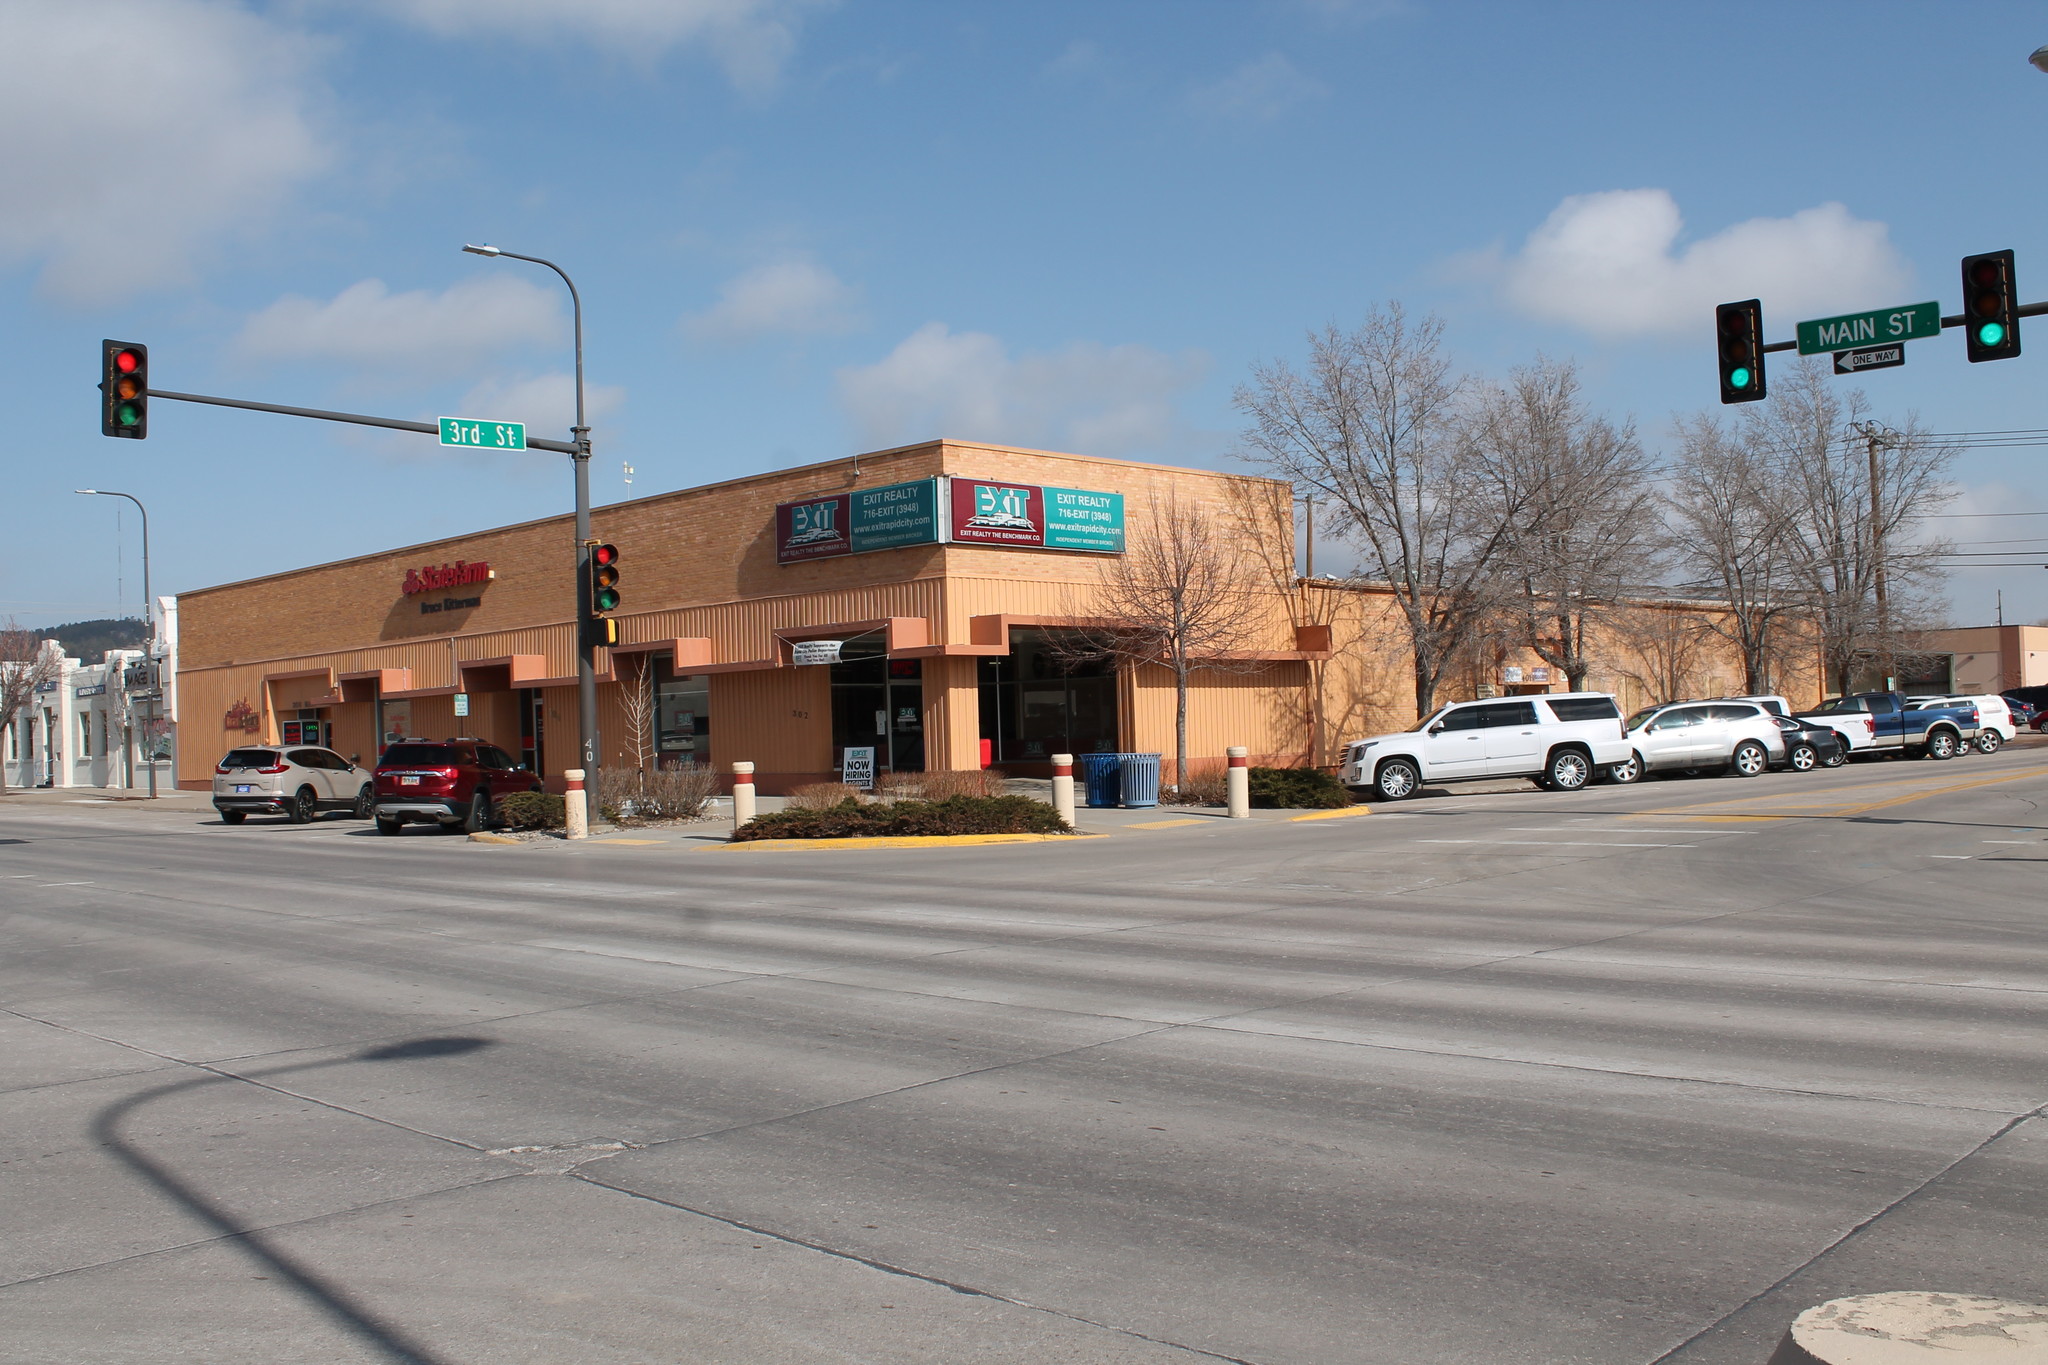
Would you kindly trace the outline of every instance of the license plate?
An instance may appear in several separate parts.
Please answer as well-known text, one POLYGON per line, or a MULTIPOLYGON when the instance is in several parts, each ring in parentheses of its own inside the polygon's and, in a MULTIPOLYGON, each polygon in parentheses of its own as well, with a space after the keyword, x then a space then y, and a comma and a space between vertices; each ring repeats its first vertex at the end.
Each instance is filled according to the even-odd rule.
POLYGON ((245 794, 249 793, 254 789, 249 785, 237 785, 233 788, 236 794, 245 794))
POLYGON ((417 776, 401 776, 398 780, 400 786, 419 786, 421 779, 417 776))

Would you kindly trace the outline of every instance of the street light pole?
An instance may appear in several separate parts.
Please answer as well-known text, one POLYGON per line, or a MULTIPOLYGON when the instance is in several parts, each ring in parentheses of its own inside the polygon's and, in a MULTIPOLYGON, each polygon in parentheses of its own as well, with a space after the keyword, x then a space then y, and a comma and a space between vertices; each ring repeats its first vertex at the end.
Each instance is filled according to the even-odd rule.
MULTIPOLYGON (((149 541, 146 508, 140 499, 131 494, 111 490, 82 489, 73 491, 79 494, 123 497, 135 504, 141 516, 142 566, 146 633, 145 654, 151 665, 153 683, 160 683, 160 678, 155 677, 156 633, 154 626, 154 602, 150 594, 149 541)), ((145 737, 150 746, 147 761, 150 799, 158 796, 153 732, 150 725, 145 724, 145 737)), ((150 721, 155 718, 153 707, 150 721)), ((152 691, 161 690, 153 686, 152 691)))
POLYGON ((568 274, 552 261, 487 245, 465 244, 462 251, 488 257, 505 257, 542 265, 556 272, 571 293, 574 328, 576 418, 572 431, 574 479, 576 562, 576 614, 581 762, 588 783, 594 791, 599 760, 598 720, 594 658, 587 587, 589 581, 590 521, 589 469, 591 444, 586 420, 582 322, 579 292, 568 274))

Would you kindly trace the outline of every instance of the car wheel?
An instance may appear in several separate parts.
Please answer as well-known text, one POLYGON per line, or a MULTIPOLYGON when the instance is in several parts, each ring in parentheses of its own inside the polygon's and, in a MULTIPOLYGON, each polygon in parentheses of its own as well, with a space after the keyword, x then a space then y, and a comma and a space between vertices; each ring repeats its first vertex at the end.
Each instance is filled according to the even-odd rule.
POLYGON ((1419 771, 1409 759, 1394 758, 1383 761, 1376 773, 1373 789, 1379 798, 1386 801, 1399 801, 1413 796, 1420 787, 1419 771))
POLYGON ((1848 760, 1848 753, 1844 750, 1838 750, 1822 760, 1822 766, 1829 768, 1838 768, 1844 766, 1848 760))
POLYGON ((488 793, 480 789, 474 794, 467 817, 462 826, 465 831, 471 833, 482 832, 488 828, 491 820, 491 809, 488 793))
POLYGON ((400 833, 403 824, 398 818, 375 817, 375 824, 378 835, 395 836, 400 833))
POLYGON ((1619 785, 1633 784, 1641 781, 1645 774, 1644 765, 1640 755, 1632 752, 1627 761, 1610 767, 1607 772, 1607 781, 1619 785))
POLYGON ((1818 753, 1814 746, 1802 743, 1794 745, 1787 757, 1788 764, 1792 769, 1802 772, 1811 771, 1819 765, 1818 753))
POLYGON ((1988 730, 1981 731, 1975 742, 1976 749, 1983 754, 1991 754, 1996 752, 2002 747, 2003 739, 2002 735, 1998 731, 1988 730))
POLYGON ((1584 787, 1590 779, 1592 771, 1590 762, 1584 753, 1571 749, 1562 749, 1553 754, 1544 775, 1550 790, 1575 791, 1584 787))
POLYGON ((289 823, 302 825, 311 823, 317 813, 317 797, 311 787, 301 787, 294 796, 288 811, 289 823))
POLYGON ((1736 747, 1731 757, 1730 768, 1735 774, 1745 777, 1753 777, 1768 771, 1769 755, 1764 746, 1754 741, 1745 741, 1736 747))
POLYGON ((240 825, 247 819, 247 812, 238 810, 227 810, 219 812, 221 823, 228 825, 240 825))
POLYGON ((374 811, 374 785, 366 782, 359 790, 351 812, 352 818, 361 819, 371 818, 374 811))
POLYGON ((1954 758, 1958 751, 1958 736, 1952 731, 1944 729, 1929 733, 1924 748, 1924 754, 1927 759, 1938 761, 1943 761, 1954 758))

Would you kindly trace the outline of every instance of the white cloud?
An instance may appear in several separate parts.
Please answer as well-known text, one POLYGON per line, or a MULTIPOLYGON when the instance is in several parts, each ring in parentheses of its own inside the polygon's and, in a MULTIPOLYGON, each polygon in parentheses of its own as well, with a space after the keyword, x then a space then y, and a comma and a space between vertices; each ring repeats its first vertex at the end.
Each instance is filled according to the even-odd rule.
POLYGON ((380 279, 363 280, 327 301, 287 295, 247 320, 235 346, 244 357, 269 361, 335 360, 367 371, 393 371, 428 379, 471 369, 485 356, 523 345, 568 342, 559 291, 509 272, 481 274, 437 292, 423 290, 392 294, 380 279))
MULTIPOLYGON (((561 371, 528 377, 486 381, 470 389, 459 402, 457 410, 461 415, 526 423, 530 436, 567 441, 575 414, 573 374, 561 371)), ((593 385, 586 382, 586 418, 594 427, 623 404, 626 390, 621 386, 593 385)))
POLYGON ((628 57, 643 58, 680 45, 703 45, 723 67, 736 87, 754 92, 772 87, 794 46, 797 25, 803 11, 819 7, 825 0, 384 0, 385 9, 424 29, 446 37, 510 37, 541 45, 574 38, 628 57))
POLYGON ((1682 220, 1673 196, 1661 188, 1611 191, 1566 198, 1517 253, 1494 263, 1506 300, 1530 316, 1572 324, 1605 335, 1701 332, 1716 303, 1758 296, 1773 334, 1784 331, 1789 320, 1896 303, 1912 272, 1890 242, 1885 224, 1857 219, 1840 203, 1825 204, 1778 219, 1758 217, 1679 248, 1682 220))
POLYGON ((0 259, 38 262, 44 290, 72 301, 101 304, 134 290, 182 283, 221 239, 266 217, 331 157, 308 112, 309 92, 319 91, 308 42, 232 5, 179 0, 109 6, 36 0, 0 0, 0 187, 0 259))
POLYGON ((704 313, 685 319, 685 330, 702 339, 749 340, 771 333, 810 334, 845 332, 859 323, 854 311, 857 293, 826 268, 806 258, 794 257, 757 266, 730 281, 722 288, 720 301, 704 313))
POLYGON ((1199 111, 1235 120, 1254 122, 1268 122, 1305 102, 1326 96, 1328 88, 1302 72, 1282 54, 1272 53, 1248 63, 1221 80, 1192 91, 1189 102, 1199 111))
POLYGON ((1175 433, 1173 401, 1177 393, 1198 381, 1205 366, 1200 356, 1173 357, 1145 346, 1074 343, 1058 351, 1011 358, 1000 339, 984 333, 952 333, 943 323, 931 322, 918 329, 876 365, 843 369, 837 374, 841 402, 865 440, 883 446, 942 436, 1115 456, 1160 447, 1175 433))

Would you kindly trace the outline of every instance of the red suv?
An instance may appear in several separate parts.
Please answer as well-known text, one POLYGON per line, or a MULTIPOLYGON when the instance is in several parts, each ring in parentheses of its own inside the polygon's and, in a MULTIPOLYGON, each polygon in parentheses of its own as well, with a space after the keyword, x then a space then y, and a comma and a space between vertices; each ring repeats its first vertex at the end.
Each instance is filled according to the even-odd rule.
POLYGON ((403 741, 389 746, 375 769, 375 821, 379 834, 394 835, 409 821, 438 824, 445 830, 481 831, 490 825, 495 802, 512 793, 543 790, 536 775, 501 748, 480 740, 465 738, 440 741, 403 741))

